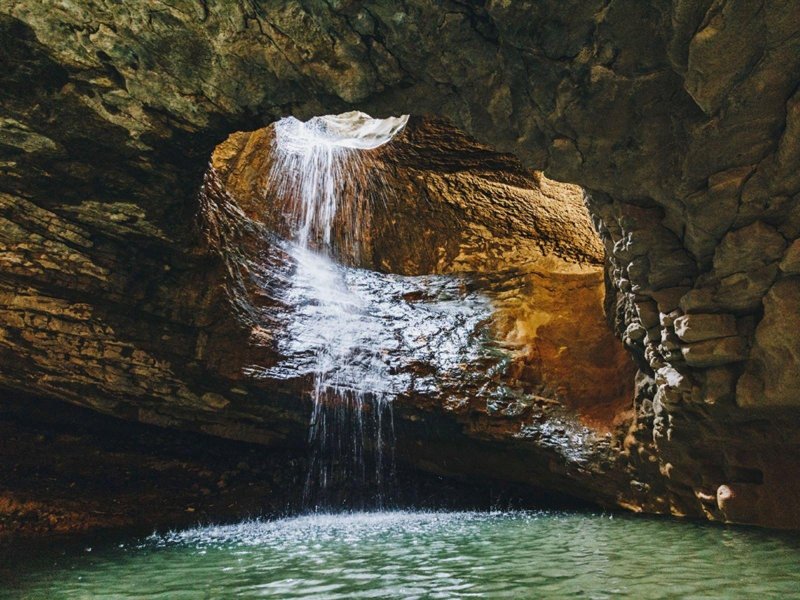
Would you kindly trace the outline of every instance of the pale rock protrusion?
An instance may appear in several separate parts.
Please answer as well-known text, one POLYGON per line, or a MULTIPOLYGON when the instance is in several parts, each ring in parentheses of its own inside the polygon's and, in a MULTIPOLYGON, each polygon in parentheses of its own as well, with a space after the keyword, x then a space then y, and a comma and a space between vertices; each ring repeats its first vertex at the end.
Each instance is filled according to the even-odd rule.
POLYGON ((684 342, 695 342, 737 335, 736 320, 733 315, 725 314, 692 314, 678 317, 674 321, 675 334, 684 342))
POLYGON ((661 347, 662 351, 669 351, 678 350, 680 347, 680 341, 672 330, 668 328, 661 329, 661 347))
POLYGON ((676 318, 682 315, 682 312, 678 309, 665 313, 661 312, 659 315, 659 321, 662 328, 668 328, 672 326, 676 318))
POLYGON ((652 343, 645 346, 644 351, 644 356, 650 367, 655 371, 666 366, 665 362, 655 343, 652 343))
POLYGON ((627 327, 623 335, 623 340, 626 344, 631 345, 636 342, 643 340, 647 334, 647 332, 641 324, 637 322, 631 322, 627 327))
POLYGON ((722 484, 718 488, 716 494, 717 503, 719 510, 724 511, 728 508, 731 501, 735 498, 735 494, 733 490, 727 485, 722 484))
POLYGON ((667 388, 682 392, 690 392, 692 388, 692 384, 690 379, 686 374, 682 373, 672 366, 665 366, 655 371, 655 383, 661 388, 667 388))

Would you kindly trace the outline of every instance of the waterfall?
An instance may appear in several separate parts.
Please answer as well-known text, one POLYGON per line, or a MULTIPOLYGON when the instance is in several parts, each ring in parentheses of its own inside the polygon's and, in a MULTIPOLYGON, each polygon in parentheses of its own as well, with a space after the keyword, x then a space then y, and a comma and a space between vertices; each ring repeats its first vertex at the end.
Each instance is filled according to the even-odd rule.
POLYGON ((369 499, 380 507, 386 500, 386 484, 394 469, 394 427, 390 396, 385 387, 388 377, 379 332, 370 332, 364 315, 371 310, 372 300, 333 258, 336 244, 358 253, 364 207, 355 189, 369 188, 369 176, 361 163, 361 154, 385 144, 405 126, 408 116, 374 120, 362 113, 353 112, 335 116, 316 117, 304 123, 290 116, 275 124, 274 159, 268 182, 281 206, 286 206, 290 241, 286 248, 295 265, 287 302, 302 309, 314 327, 301 326, 290 332, 294 343, 309 350, 314 383, 311 392, 313 409, 309 427, 310 461, 304 499, 307 506, 358 505, 369 499))

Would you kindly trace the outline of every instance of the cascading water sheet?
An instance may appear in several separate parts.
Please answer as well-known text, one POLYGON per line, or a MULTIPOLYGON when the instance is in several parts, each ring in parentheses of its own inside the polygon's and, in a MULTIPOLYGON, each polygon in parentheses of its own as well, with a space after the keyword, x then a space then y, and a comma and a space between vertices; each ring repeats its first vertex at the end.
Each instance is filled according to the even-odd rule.
POLYGON ((345 266, 335 261, 342 238, 348 251, 357 251, 371 209, 381 205, 379 175, 362 164, 363 154, 385 144, 404 127, 407 117, 372 119, 360 112, 301 121, 287 117, 275 125, 274 158, 268 184, 278 207, 285 207, 288 239, 278 244, 293 268, 284 281, 263 287, 280 290, 280 304, 290 308, 277 345, 283 360, 272 367, 248 369, 248 376, 278 379, 311 378, 313 407, 308 438, 312 450, 304 500, 308 508, 382 507, 390 500, 394 466, 394 421, 391 401, 400 394, 430 394, 443 382, 463 382, 466 365, 481 360, 483 347, 479 340, 491 315, 489 300, 468 288, 462 278, 438 275, 407 277, 345 266))
POLYGON ((349 502, 366 494, 353 494, 354 490, 374 488, 379 506, 383 501, 384 481, 393 469, 393 423, 391 405, 381 383, 386 377, 384 364, 378 356, 383 347, 374 339, 364 340, 362 328, 363 314, 370 308, 363 296, 353 291, 343 275, 344 271, 331 260, 334 220, 344 207, 346 234, 356 236, 360 225, 355 218, 357 214, 345 192, 348 180, 363 176, 358 154, 386 143, 405 126, 408 116, 379 120, 354 112, 336 116, 317 117, 305 123, 293 118, 284 119, 275 125, 274 161, 269 180, 278 196, 289 200, 292 239, 286 249, 296 264, 287 299, 290 305, 300 307, 312 318, 308 321, 296 320, 289 337, 294 345, 310 349, 314 375, 313 408, 309 432, 312 455, 306 485, 305 502, 319 506, 333 501, 326 494, 336 484, 347 483, 349 502))

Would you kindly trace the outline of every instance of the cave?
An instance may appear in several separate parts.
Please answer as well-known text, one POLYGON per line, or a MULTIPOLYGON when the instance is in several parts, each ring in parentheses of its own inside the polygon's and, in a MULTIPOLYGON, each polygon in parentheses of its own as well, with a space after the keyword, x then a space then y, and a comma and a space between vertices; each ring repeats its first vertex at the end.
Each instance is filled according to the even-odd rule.
MULTIPOLYGON (((369 446, 385 447, 397 460, 442 476, 516 484, 561 491, 571 488, 563 474, 583 461, 611 460, 603 452, 587 453, 586 437, 606 438, 629 417, 633 399, 633 362, 606 319, 603 250, 585 205, 585 192, 577 186, 557 183, 463 134, 442 119, 412 117, 377 119, 355 112, 300 121, 291 116, 258 131, 234 133, 214 150, 201 191, 200 227, 209 246, 227 266, 226 293, 245 332, 232 350, 229 330, 204 342, 204 358, 226 355, 231 378, 285 398, 294 407, 312 397, 311 440, 327 428, 333 439, 315 441, 339 448, 355 438, 357 462, 366 460, 369 446), (464 445, 495 443, 505 444, 529 440, 546 451, 536 460, 499 461, 492 470, 463 463, 464 445), (443 430, 441 420, 452 420, 457 429, 443 430), (361 435, 352 426, 372 430, 361 435)), ((343 479, 352 493, 358 464, 335 474, 328 470, 313 480, 343 479)), ((372 456, 367 472, 383 459, 372 456)), ((220 404, 234 404, 229 391, 220 404)), ((481 451, 485 462, 496 452, 481 451)))
POLYGON ((672 571, 682 574, 675 596, 724 597, 733 585, 742 595, 795 593, 800 523, 800 90, 800 7, 791 4, 696 0, 549 2, 184 2, 44 4, 0 1, 0 595, 66 597, 178 591, 215 597, 242 595, 359 597, 631 595, 660 597, 672 571), (182 582, 178 570, 144 579, 170 557, 178 568, 225 571, 238 559, 242 575, 182 582), (634 549, 664 561, 661 574, 642 564, 634 549), (724 545, 725 561, 708 558, 724 545), (323 576, 305 572, 308 559, 323 576))

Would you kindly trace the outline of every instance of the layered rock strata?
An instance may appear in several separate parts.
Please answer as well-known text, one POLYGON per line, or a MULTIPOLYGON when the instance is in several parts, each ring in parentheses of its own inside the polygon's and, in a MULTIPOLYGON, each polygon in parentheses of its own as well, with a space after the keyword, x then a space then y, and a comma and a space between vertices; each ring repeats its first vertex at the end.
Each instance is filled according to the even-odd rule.
MULTIPOLYGON (((172 424, 166 414, 206 407, 211 415, 223 390, 192 389, 200 374, 197 359, 185 359, 201 328, 235 328, 222 315, 196 309, 219 301, 220 266, 191 251, 197 188, 213 146, 234 130, 251 130, 287 114, 303 117, 358 108, 376 115, 410 113, 446 116, 464 130, 558 179, 582 185, 591 192, 590 211, 606 245, 609 299, 618 332, 639 362, 636 423, 625 443, 636 477, 632 485, 650 500, 633 505, 653 510, 778 526, 798 526, 797 356, 800 352, 798 317, 799 153, 800 9, 794 3, 693 0, 487 3, 483 6, 420 1, 401 3, 190 2, 109 4, 100 1, 55 6, 9 0, 0 2, 2 191, 3 195, 3 382, 89 403, 88 389, 110 379, 109 398, 124 389, 138 397, 136 409, 105 405, 105 411, 172 424), (35 358, 68 346, 60 355, 72 372, 43 376, 35 358), (101 352, 132 357, 125 368, 108 370, 92 358, 101 352), (115 343, 115 331, 133 331, 138 345, 115 343), (167 291, 172 285, 192 291, 180 297, 167 291), (195 289, 201 271, 208 284, 195 289), (150 385, 142 373, 157 373, 150 385)), ((263 430, 240 432, 263 440, 263 430)))
MULTIPOLYGON (((455 477, 494 478, 554 489, 589 498, 571 481, 606 473, 609 480, 590 483, 595 501, 617 496, 613 482, 627 477, 624 463, 617 463, 610 432, 630 418, 633 370, 630 359, 608 327, 603 309, 603 274, 601 249, 585 210, 582 189, 558 183, 527 170, 511 156, 496 153, 440 121, 414 118, 388 145, 358 155, 356 177, 344 179, 333 242, 339 262, 356 266, 342 272, 347 283, 362 292, 361 301, 370 303, 353 332, 348 323, 334 322, 361 354, 379 353, 383 376, 374 393, 387 394, 393 404, 398 430, 399 458, 408 457, 419 467, 455 477)), ((250 326, 249 349, 242 363, 246 380, 289 397, 304 397, 316 384, 315 362, 309 359, 327 332, 315 324, 328 316, 316 306, 325 299, 302 296, 307 282, 296 283, 297 258, 275 233, 286 233, 294 196, 281 194, 270 179, 274 157, 273 129, 234 134, 215 151, 202 193, 204 227, 210 247, 226 262, 229 274, 227 292, 242 321, 250 326)), ((334 366, 340 385, 359 387, 346 363, 334 366)))

